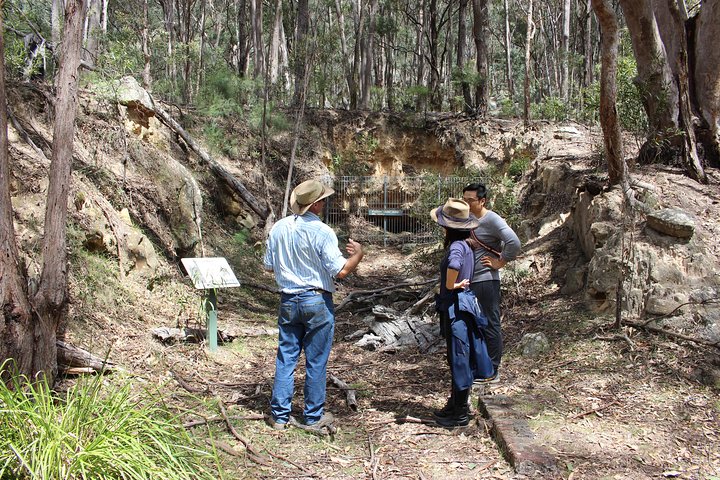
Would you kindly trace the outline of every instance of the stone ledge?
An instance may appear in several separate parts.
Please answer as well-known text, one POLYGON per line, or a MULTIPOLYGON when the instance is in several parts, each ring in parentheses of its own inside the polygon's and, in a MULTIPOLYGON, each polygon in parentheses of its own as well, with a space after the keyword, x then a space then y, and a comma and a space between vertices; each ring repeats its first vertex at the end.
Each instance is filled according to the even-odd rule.
POLYGON ((561 478, 555 457, 544 448, 535 442, 535 434, 530 428, 523 415, 512 408, 513 402, 510 397, 503 395, 480 395, 478 403, 478 411, 491 422, 491 432, 502 453, 518 474, 525 475, 532 478, 561 478))

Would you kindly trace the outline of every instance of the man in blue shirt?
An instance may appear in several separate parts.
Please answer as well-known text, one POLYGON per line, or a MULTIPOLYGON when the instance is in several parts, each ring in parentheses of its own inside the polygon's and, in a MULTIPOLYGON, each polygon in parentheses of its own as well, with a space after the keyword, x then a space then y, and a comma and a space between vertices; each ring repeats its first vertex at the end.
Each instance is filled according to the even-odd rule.
POLYGON ((279 336, 275 377, 271 402, 271 425, 277 429, 284 429, 289 421, 294 387, 294 373, 301 350, 305 351, 306 363, 304 422, 307 426, 320 428, 332 424, 332 415, 323 414, 326 396, 326 370, 333 339, 335 318, 331 294, 335 291, 334 278, 342 279, 356 269, 363 256, 362 246, 350 238, 346 247, 349 258, 345 259, 338 246, 338 239, 333 230, 320 219, 327 198, 335 191, 315 180, 308 180, 298 185, 291 194, 290 207, 293 214, 278 221, 271 230, 266 245, 264 264, 266 270, 273 271, 282 295, 278 316, 279 336))

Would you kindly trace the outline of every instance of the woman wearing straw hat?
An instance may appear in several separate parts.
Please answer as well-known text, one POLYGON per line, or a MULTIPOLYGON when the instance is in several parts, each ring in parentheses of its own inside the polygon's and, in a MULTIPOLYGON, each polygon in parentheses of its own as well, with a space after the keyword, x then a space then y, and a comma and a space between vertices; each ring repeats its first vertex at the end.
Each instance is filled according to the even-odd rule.
POLYGON ((448 363, 450 367, 452 382, 451 394, 445 407, 433 412, 439 425, 450 428, 469 424, 468 400, 473 379, 484 377, 492 373, 492 366, 484 343, 481 328, 487 323, 472 293, 469 288, 474 269, 474 254, 467 241, 473 229, 477 228, 479 222, 470 212, 469 204, 461 199, 449 198, 446 203, 430 212, 431 218, 445 229, 444 247, 446 251, 440 265, 440 292, 436 301, 436 308, 440 316, 441 324, 441 334, 446 338, 448 363))
POLYGON ((289 422, 294 388, 294 373, 301 350, 305 350, 306 372, 304 391, 304 426, 318 430, 332 425, 332 415, 324 413, 326 393, 326 368, 332 344, 335 320, 332 294, 335 290, 334 278, 342 279, 356 269, 363 256, 361 245, 350 238, 346 248, 350 258, 345 259, 338 246, 338 239, 333 230, 320 219, 327 197, 333 194, 334 190, 315 180, 308 180, 296 186, 290 197, 290 207, 293 214, 278 221, 271 230, 267 241, 264 262, 265 269, 274 272, 281 296, 278 318, 279 334, 275 377, 271 401, 271 424, 276 430, 284 429, 289 422))

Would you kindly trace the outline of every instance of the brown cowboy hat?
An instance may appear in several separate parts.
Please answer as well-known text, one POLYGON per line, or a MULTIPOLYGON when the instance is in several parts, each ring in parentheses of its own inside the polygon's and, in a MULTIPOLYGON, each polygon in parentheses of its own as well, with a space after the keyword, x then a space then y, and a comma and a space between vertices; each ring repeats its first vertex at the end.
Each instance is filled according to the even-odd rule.
POLYGON ((441 226, 458 230, 473 230, 479 226, 479 221, 475 216, 470 214, 470 208, 468 203, 462 199, 454 198, 449 198, 445 204, 438 207, 430 212, 431 218, 441 226))
POLYGON ((312 204, 335 193, 333 189, 316 180, 307 180, 296 186, 292 192, 290 198, 290 208, 293 213, 299 215, 305 214, 312 204))

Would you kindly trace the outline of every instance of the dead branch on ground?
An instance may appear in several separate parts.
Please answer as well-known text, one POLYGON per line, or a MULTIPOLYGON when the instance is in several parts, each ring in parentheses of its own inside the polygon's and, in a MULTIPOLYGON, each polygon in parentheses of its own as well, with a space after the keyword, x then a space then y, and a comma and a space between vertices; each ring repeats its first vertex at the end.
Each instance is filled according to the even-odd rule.
POLYGON ((262 454, 252 445, 248 439, 247 439, 236 430, 228 417, 224 404, 224 402, 220 397, 216 397, 221 414, 229 430, 235 438, 239 440, 244 445, 248 452, 253 454, 257 458, 256 463, 258 459, 262 462, 257 462, 268 466, 268 462, 262 454))
POLYGON ((435 278, 421 282, 404 282, 374 290, 359 290, 350 292, 336 308, 335 311, 337 312, 341 311, 347 307, 347 305, 353 302, 363 302, 371 300, 381 296, 387 296, 393 291, 407 287, 417 287, 439 282, 439 277, 435 277, 435 278))
POLYGON ((634 322, 627 320, 623 320, 621 324, 641 330, 643 330, 661 334, 674 338, 690 341, 699 344, 714 347, 720 349, 720 342, 715 342, 686 335, 661 328, 641 323, 634 322))
POLYGON ((346 397, 346 403, 352 411, 357 412, 358 410, 358 406, 356 398, 356 390, 352 388, 347 384, 334 375, 330 374, 329 378, 334 385, 340 389, 345 391, 346 397))

